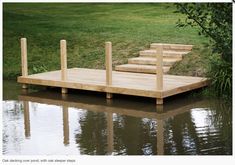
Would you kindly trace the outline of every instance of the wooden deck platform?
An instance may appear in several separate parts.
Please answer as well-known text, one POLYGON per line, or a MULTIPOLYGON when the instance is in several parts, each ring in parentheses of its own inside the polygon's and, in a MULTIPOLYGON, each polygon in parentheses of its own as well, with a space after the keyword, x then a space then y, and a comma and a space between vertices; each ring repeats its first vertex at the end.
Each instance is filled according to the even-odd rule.
POLYGON ((106 70, 89 69, 81 68, 67 68, 67 49, 66 40, 61 40, 60 42, 61 70, 53 71, 30 75, 28 75, 27 52, 27 47, 26 38, 22 38, 21 42, 22 76, 18 77, 18 82, 23 84, 22 88, 27 88, 27 84, 58 87, 62 87, 62 93, 67 93, 68 88, 94 91, 105 92, 107 93, 106 97, 109 99, 112 98, 112 94, 121 94, 147 97, 156 98, 156 104, 163 104, 163 98, 181 93, 206 86, 209 84, 208 80, 204 78, 196 77, 185 76, 167 75, 163 75, 163 50, 164 44, 156 45, 157 47, 155 52, 156 54, 156 63, 155 67, 156 71, 156 74, 130 73, 126 72, 112 71, 112 46, 111 42, 105 42, 105 52, 106 70))
POLYGON ((196 77, 182 76, 168 75, 164 75, 163 80, 164 85, 162 90, 156 90, 156 76, 151 74, 135 73, 122 72, 112 71, 113 79, 113 84, 109 86, 106 85, 106 71, 104 70, 89 69, 79 68, 74 68, 70 69, 67 69, 67 73, 68 77, 67 80, 61 80, 61 70, 36 74, 25 76, 18 77, 18 83, 29 84, 67 88, 95 91, 113 93, 124 94, 129 95, 142 96, 156 98, 163 98, 195 89, 203 87, 208 85, 208 81, 204 78, 196 77))

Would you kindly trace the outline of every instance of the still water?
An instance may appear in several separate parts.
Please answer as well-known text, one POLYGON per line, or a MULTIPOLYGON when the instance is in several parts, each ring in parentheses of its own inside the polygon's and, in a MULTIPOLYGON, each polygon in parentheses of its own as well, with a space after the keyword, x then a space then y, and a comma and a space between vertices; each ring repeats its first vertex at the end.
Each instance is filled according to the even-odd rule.
POLYGON ((3 110, 2 114, 3 118, 3 154, 6 155, 232 155, 232 109, 231 104, 215 99, 210 100, 206 99, 192 98, 187 95, 183 95, 173 98, 168 99, 163 107, 154 105, 155 101, 148 98, 121 96, 117 96, 111 101, 106 101, 105 95, 101 94, 78 91, 63 96, 56 90, 22 91, 19 85, 14 82, 8 81, 4 81, 3 88, 3 110))

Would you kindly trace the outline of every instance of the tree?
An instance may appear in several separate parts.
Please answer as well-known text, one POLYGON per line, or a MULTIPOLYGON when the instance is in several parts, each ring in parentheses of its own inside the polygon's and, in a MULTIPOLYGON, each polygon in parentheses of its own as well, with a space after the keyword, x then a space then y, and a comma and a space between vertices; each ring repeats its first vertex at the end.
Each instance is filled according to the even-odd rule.
POLYGON ((207 37, 211 40, 211 46, 213 50, 213 53, 207 74, 211 81, 212 87, 215 87, 216 93, 220 96, 229 96, 231 99, 232 91, 232 3, 176 3, 177 11, 187 16, 184 21, 178 19, 177 26, 179 27, 183 27, 187 26, 196 27, 199 29, 199 35, 203 35, 207 37))
POLYGON ((177 23, 178 27, 191 26, 195 26, 199 27, 199 34, 205 35, 205 36, 210 38, 212 42, 213 50, 214 52, 219 54, 221 55, 223 60, 227 62, 232 63, 232 3, 178 3, 176 4, 178 11, 178 12, 182 13, 186 15, 186 19, 183 23, 180 19, 177 23))

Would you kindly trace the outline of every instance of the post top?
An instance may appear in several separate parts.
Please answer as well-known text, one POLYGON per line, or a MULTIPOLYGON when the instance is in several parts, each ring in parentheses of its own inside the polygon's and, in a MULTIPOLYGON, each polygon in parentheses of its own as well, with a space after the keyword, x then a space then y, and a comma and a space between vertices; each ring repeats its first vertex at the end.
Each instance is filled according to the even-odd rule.
POLYGON ((25 38, 21 38, 22 41, 27 39, 25 38))
POLYGON ((109 42, 105 42, 105 44, 112 44, 112 42, 108 41, 109 42))
POLYGON ((60 40, 60 42, 67 42, 65 41, 67 40, 64 39, 60 40))

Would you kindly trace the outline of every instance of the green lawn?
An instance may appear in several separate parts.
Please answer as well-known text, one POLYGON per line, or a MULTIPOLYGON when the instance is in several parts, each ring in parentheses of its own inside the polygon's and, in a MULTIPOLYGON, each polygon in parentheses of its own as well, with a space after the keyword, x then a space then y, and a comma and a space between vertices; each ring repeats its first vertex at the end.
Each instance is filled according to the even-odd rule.
POLYGON ((96 4, 62 3, 58 4, 54 3, 4 3, 3 6, 3 37, 4 42, 3 47, 3 70, 4 78, 16 78, 16 76, 21 74, 20 65, 20 50, 19 39, 25 36, 28 40, 28 61, 30 73, 35 72, 39 72, 44 70, 52 70, 60 68, 60 64, 59 43, 60 39, 66 39, 68 44, 68 67, 104 68, 104 41, 111 41, 113 44, 113 65, 125 63, 129 57, 137 56, 139 51, 148 48, 150 43, 156 42, 169 43, 174 43, 193 44, 200 48, 208 40, 197 34, 197 29, 191 28, 177 28, 175 24, 179 18, 184 19, 183 15, 174 12, 175 8, 173 4, 162 4, 158 3, 140 4, 96 4))

